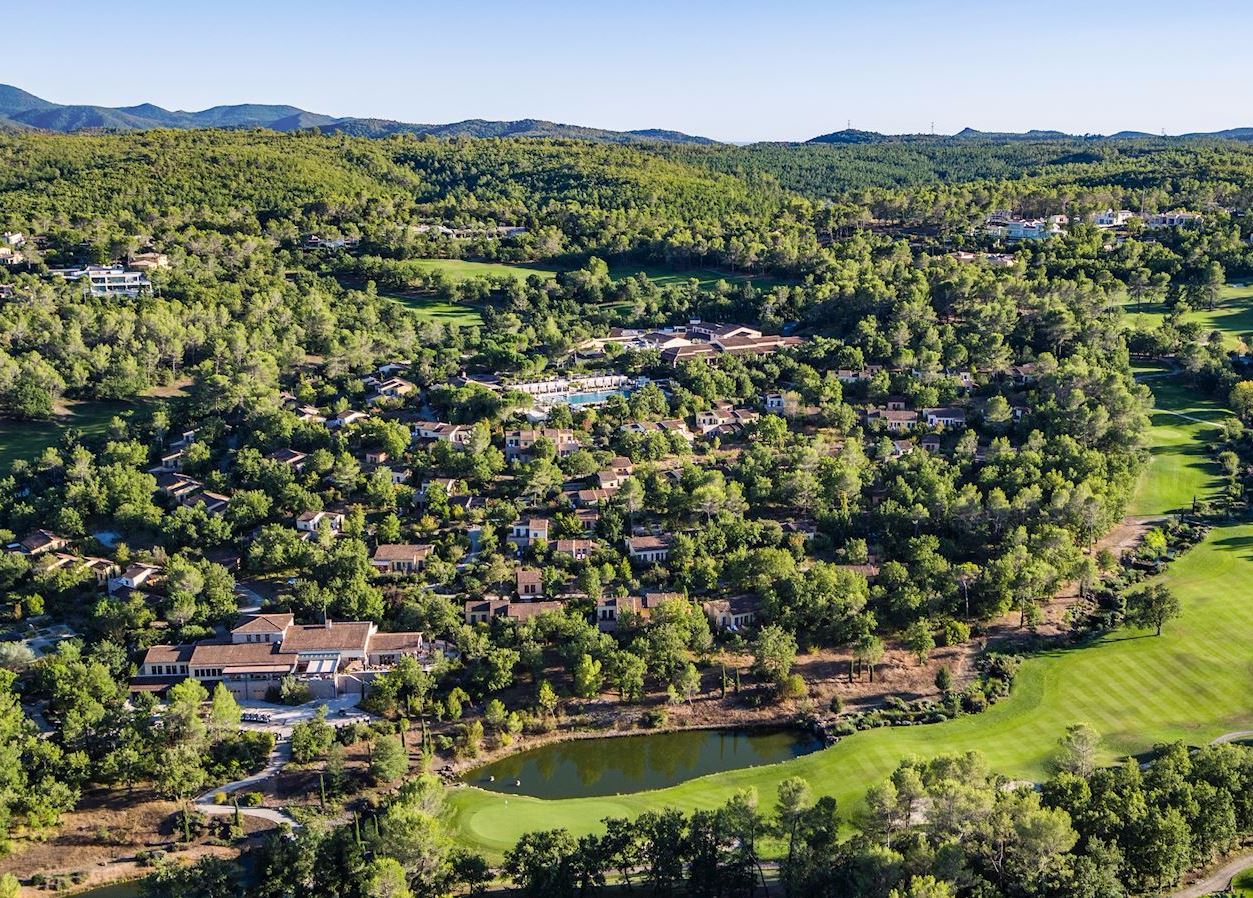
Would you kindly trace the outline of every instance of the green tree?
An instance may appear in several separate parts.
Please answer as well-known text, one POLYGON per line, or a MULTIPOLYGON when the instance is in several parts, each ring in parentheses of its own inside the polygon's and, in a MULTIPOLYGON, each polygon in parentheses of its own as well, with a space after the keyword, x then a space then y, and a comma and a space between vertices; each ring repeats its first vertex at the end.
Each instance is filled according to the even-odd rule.
POLYGON ((761 675, 776 683, 781 683, 788 675, 795 660, 798 645, 792 635, 776 625, 767 625, 761 629, 754 643, 754 668, 761 675))
POLYGON ((293 725, 290 742, 293 760, 301 764, 307 764, 324 756, 334 741, 335 730, 326 720, 326 706, 321 706, 311 720, 293 725))
POLYGON ((369 767, 371 776, 376 783, 392 783, 402 776, 408 771, 408 754, 398 736, 382 736, 377 739, 372 748, 369 767))
POLYGON ((1096 767, 1096 761, 1101 739, 1096 730, 1086 723, 1077 723, 1067 727, 1066 732, 1058 741, 1058 751, 1054 758, 1054 767, 1059 771, 1069 773, 1086 778, 1092 775, 1096 767))
POLYGON ((215 738, 219 738, 230 731, 238 730, 241 720, 241 709, 230 690, 219 680, 213 691, 209 716, 210 732, 215 738))
POLYGON ((935 646, 935 642, 930 625, 924 620, 919 620, 912 623, 906 630, 904 637, 905 645, 916 657, 920 665, 925 664, 931 651, 935 646))
POLYGON ((575 695, 584 698, 592 698, 599 694, 603 685, 602 667, 601 662, 584 653, 579 658, 575 665, 573 673, 575 695))
POLYGON ((1165 623, 1177 618, 1181 613, 1182 609, 1180 601, 1170 588, 1162 584, 1155 584, 1130 594, 1126 598, 1126 620, 1128 625, 1135 627, 1155 628, 1156 635, 1160 636, 1165 623))

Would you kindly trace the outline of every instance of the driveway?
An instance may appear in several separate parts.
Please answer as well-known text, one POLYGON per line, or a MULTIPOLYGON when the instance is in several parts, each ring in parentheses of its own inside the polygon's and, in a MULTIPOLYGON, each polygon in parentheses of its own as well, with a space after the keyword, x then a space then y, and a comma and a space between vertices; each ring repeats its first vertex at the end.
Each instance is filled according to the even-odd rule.
MULTIPOLYGON (((214 800, 219 793, 230 795, 243 791, 252 791, 262 786, 292 759, 291 736, 295 725, 312 720, 324 705, 327 709, 327 721, 334 726, 358 722, 368 722, 373 718, 368 713, 357 709, 360 695, 347 695, 333 699, 311 702, 295 707, 258 701, 242 701, 239 706, 245 711, 266 711, 270 716, 270 723, 241 723, 241 729, 272 732, 276 738, 275 745, 265 767, 260 771, 245 778, 212 788, 196 798, 194 804, 196 810, 207 815, 222 816, 234 815, 235 811, 233 804, 217 804, 214 800)), ((297 828, 301 825, 282 810, 240 806, 239 814, 297 828)))

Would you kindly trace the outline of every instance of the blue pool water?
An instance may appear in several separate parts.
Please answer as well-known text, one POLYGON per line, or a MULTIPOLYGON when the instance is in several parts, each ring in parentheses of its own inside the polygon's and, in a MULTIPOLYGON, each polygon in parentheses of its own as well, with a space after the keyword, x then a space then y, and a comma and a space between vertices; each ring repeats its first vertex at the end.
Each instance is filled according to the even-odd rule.
POLYGON ((627 391, 617 390, 604 390, 569 394, 567 400, 568 404, 575 406, 581 406, 598 404, 603 403, 608 400, 611 396, 618 395, 628 395, 627 391))

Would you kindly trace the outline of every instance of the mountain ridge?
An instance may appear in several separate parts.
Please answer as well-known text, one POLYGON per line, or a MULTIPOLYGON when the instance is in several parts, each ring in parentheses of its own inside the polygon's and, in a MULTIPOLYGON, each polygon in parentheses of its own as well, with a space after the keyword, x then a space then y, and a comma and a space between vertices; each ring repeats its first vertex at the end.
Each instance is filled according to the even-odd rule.
POLYGON ((328 116, 288 105, 254 104, 220 105, 197 111, 169 110, 148 102, 124 107, 53 103, 12 85, 0 84, 0 130, 42 130, 66 133, 89 130, 144 130, 156 128, 194 129, 201 128, 267 128, 279 131, 315 130, 327 134, 342 133, 355 136, 382 137, 398 134, 430 135, 438 137, 540 137, 624 143, 647 142, 714 144, 714 140, 667 129, 647 129, 620 131, 559 123, 540 119, 501 121, 474 119, 442 124, 407 123, 388 119, 328 116))
MULTIPOLYGON (((474 118, 448 123, 412 123, 389 119, 353 116, 335 117, 284 104, 224 104, 197 111, 169 110, 148 102, 115 108, 90 104, 60 104, 44 99, 12 85, 0 84, 0 132, 39 130, 66 133, 94 130, 128 131, 161 128, 184 129, 219 128, 264 128, 284 132, 308 131, 375 138, 404 134, 445 138, 535 138, 588 140, 593 142, 716 145, 719 141, 670 129, 612 130, 531 118, 498 121, 474 118)), ((806 144, 848 145, 918 141, 955 141, 978 140, 999 142, 1158 139, 1223 139, 1253 142, 1253 127, 1236 127, 1210 132, 1192 132, 1176 135, 1160 135, 1129 129, 1106 135, 1095 134, 1077 135, 1057 130, 1033 129, 1023 132, 988 132, 969 127, 951 135, 922 134, 887 134, 848 127, 801 141, 766 141, 785 145, 806 144)))

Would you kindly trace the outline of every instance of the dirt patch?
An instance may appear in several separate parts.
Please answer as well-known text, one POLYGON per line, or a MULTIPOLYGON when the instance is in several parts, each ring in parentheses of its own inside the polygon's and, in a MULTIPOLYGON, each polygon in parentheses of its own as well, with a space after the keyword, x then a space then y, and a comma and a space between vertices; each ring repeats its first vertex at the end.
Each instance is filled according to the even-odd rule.
MULTIPOLYGON (((181 860, 192 861, 206 854, 232 857, 238 854, 237 848, 193 843, 189 846, 179 846, 175 841, 177 803, 160 798, 151 792, 138 789, 129 794, 124 790, 98 790, 86 794, 77 809, 62 816, 61 826, 45 838, 17 839, 11 853, 0 859, 0 873, 11 872, 23 880, 40 873, 46 876, 77 874, 85 877, 82 887, 141 877, 152 871, 135 859, 140 852, 157 849, 181 860)), ((244 830, 249 835, 269 828, 265 822, 244 818, 244 830)), ((47 895, 51 893, 27 887, 22 895, 47 895)))

